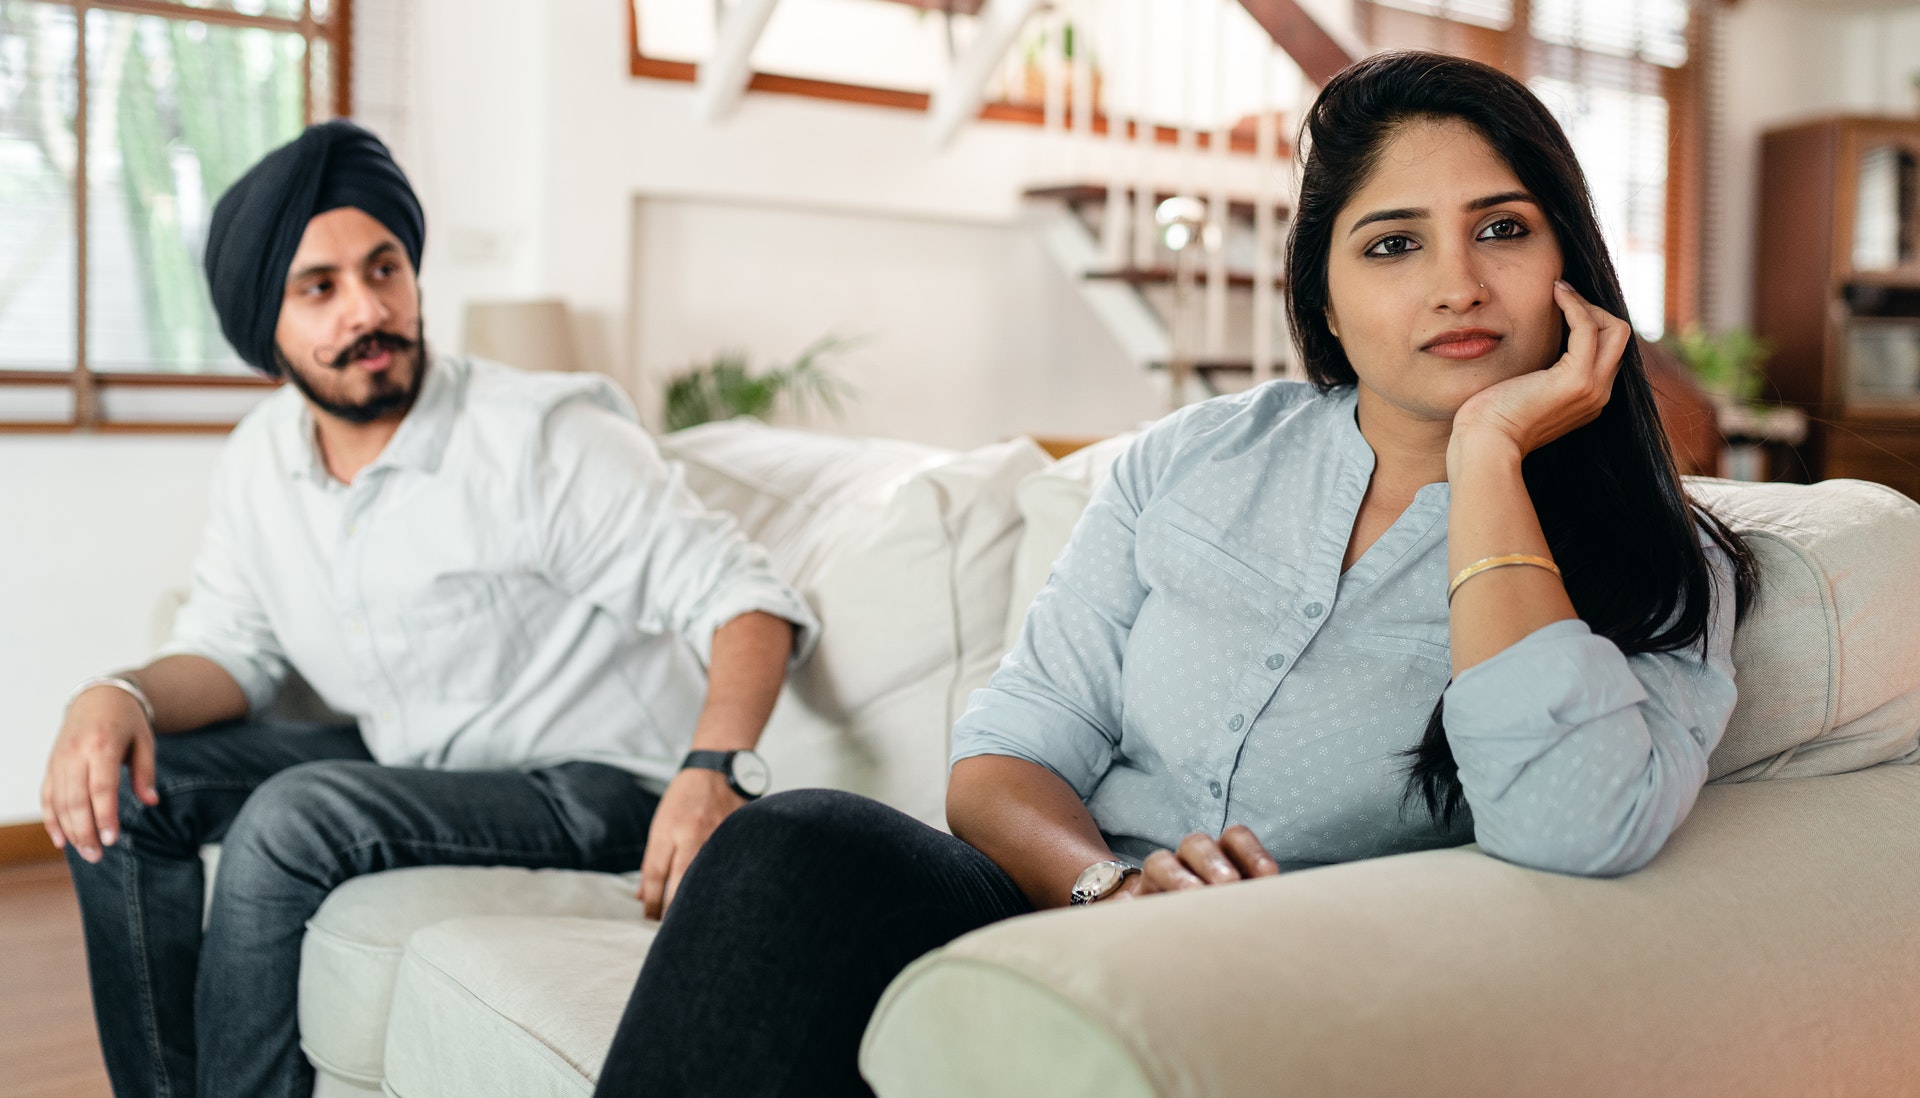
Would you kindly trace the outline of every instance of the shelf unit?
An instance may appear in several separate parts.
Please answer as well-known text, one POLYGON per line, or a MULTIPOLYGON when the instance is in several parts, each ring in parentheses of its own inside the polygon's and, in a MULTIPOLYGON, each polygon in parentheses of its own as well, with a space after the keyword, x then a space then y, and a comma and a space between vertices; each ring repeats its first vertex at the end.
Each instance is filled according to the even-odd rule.
POLYGON ((1767 371, 1777 398, 1805 409, 1811 425, 1799 457, 1811 479, 1850 477, 1882 482, 1920 498, 1920 118, 1847 116, 1821 119, 1767 132, 1762 138, 1754 310, 1756 332, 1774 347, 1767 371))

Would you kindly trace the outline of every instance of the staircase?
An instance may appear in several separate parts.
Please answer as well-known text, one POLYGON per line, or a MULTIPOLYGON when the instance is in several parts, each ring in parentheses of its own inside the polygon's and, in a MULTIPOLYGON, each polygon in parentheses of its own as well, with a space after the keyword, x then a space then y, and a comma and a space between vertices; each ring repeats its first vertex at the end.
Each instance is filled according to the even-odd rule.
MULTIPOLYGON (((1288 207, 1270 207, 1271 228, 1263 240, 1256 200, 1229 198, 1219 205, 1218 234, 1205 233, 1189 247, 1190 278, 1182 285, 1182 257, 1169 248, 1161 232, 1140 233, 1141 190, 1083 183, 1032 187, 1026 191, 1030 222, 1050 257, 1079 286, 1082 297, 1138 368, 1178 371, 1183 375, 1171 402, 1175 405, 1243 389, 1269 377, 1299 377, 1285 328, 1281 253, 1288 207), (1129 233, 1124 241, 1103 240, 1103 233, 1129 233)), ((1147 214, 1179 195, 1162 190, 1147 193, 1147 214)))
MULTIPOLYGON (((1320 0, 733 0, 715 5, 710 39, 684 77, 697 83, 699 116, 718 125, 748 88, 766 87, 770 74, 755 73, 752 62, 762 36, 781 7, 792 28, 809 26, 816 35, 852 47, 855 9, 874 27, 881 8, 902 24, 899 4, 920 9, 917 26, 944 19, 944 50, 927 53, 927 35, 899 38, 898 49, 919 49, 920 88, 786 81, 832 89, 830 97, 926 112, 929 142, 939 156, 961 133, 990 119, 1039 123, 1045 136, 1039 155, 1032 158, 1023 217, 1048 255, 1136 368, 1166 371, 1171 407, 1298 371, 1285 331, 1281 254, 1293 190, 1285 133, 1320 84, 1364 51, 1348 33, 1327 27, 1304 4, 1334 9, 1320 0), (846 34, 820 36, 838 4, 847 20, 846 34)), ((665 17, 671 0, 632 0, 643 23, 650 3, 665 17)), ((875 64, 887 49, 864 42, 858 64, 875 64)))

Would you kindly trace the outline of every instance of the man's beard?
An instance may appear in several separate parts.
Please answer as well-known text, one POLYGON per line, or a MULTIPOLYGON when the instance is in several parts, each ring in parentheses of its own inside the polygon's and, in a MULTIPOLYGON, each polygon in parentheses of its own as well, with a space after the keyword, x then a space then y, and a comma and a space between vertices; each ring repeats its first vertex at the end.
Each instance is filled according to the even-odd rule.
POLYGON ((396 360, 406 355, 413 358, 413 375, 403 388, 376 388, 372 395, 355 404, 322 394, 291 362, 276 345, 274 353, 282 374, 312 404, 335 418, 354 424, 367 424, 410 409, 424 380, 427 358, 423 327, 416 339, 381 331, 368 332, 321 367, 341 375, 357 360, 385 350, 393 354, 396 360))

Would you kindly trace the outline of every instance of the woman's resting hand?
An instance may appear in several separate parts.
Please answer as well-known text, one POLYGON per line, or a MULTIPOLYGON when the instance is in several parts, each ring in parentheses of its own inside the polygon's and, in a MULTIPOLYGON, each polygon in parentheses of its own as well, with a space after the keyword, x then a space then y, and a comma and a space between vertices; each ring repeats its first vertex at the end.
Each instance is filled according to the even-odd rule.
POLYGON ((1231 883, 1252 878, 1279 875, 1280 867, 1248 827, 1236 824, 1226 829, 1218 840, 1199 832, 1186 836, 1177 851, 1157 850, 1146 859, 1142 873, 1128 882, 1122 893, 1137 896, 1231 883))
POLYGON ((1486 437, 1512 443, 1521 457, 1595 419, 1608 401, 1621 358, 1633 333, 1627 322, 1590 303, 1563 281, 1555 283, 1555 300, 1563 312, 1568 328, 1567 351, 1548 368, 1496 383, 1466 401, 1455 416, 1448 464, 1452 474, 1464 439, 1486 437))

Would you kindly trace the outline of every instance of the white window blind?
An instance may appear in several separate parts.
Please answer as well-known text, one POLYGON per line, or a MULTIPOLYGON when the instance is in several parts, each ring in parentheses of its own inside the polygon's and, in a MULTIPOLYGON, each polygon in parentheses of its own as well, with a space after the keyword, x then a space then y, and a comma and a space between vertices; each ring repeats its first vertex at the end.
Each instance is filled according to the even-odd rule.
POLYGON ((1587 174, 1604 233, 1622 281, 1631 317, 1641 334, 1657 339, 1663 333, 1666 308, 1668 187, 1670 175, 1669 71, 1686 63, 1688 9, 1685 0, 1532 0, 1529 9, 1529 84, 1561 121, 1587 174))

